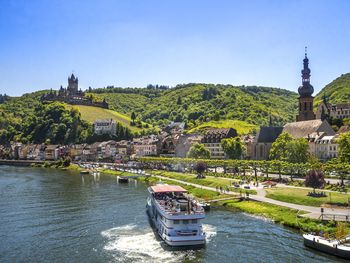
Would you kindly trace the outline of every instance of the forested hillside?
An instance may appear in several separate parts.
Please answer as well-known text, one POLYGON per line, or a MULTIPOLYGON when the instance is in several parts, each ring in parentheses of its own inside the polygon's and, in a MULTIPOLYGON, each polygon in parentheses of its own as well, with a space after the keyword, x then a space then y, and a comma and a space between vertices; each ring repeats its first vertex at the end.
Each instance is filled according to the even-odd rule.
POLYGON ((92 90, 93 95, 102 100, 104 97, 109 103, 111 108, 126 114, 130 114, 133 110, 142 121, 156 125, 162 125, 166 124, 170 121, 182 121, 186 122, 188 128, 192 128, 208 121, 229 120, 241 120, 251 124, 262 125, 267 125, 269 121, 269 115, 271 114, 274 125, 280 125, 293 120, 296 113, 297 97, 296 93, 281 89, 264 87, 246 87, 242 86, 238 87, 227 85, 199 84, 188 84, 184 85, 179 85, 174 88, 168 89, 161 89, 149 88, 135 90, 135 93, 121 93, 120 89, 114 88, 98 89, 98 94, 92 90), (146 96, 147 89, 153 96, 146 96))
POLYGON ((65 103, 55 102, 47 104, 40 102, 40 96, 47 91, 40 91, 18 97, 10 97, 4 102, 0 104, 0 144, 7 144, 11 141, 39 143, 64 144, 88 142, 92 142, 100 140, 117 139, 128 139, 132 137, 131 130, 119 124, 117 126, 117 132, 115 136, 97 136, 93 134, 93 127, 91 123, 82 118, 78 107, 69 107, 65 103))
POLYGON ((115 139, 125 139, 152 131, 156 132, 155 127, 166 125, 171 121, 178 121, 185 122, 187 130, 194 132, 210 127, 234 127, 242 134, 253 132, 260 125, 268 125, 271 114, 273 125, 282 125, 287 122, 294 120, 297 102, 297 94, 283 89, 263 87, 237 87, 229 85, 197 84, 187 84, 169 88, 165 86, 149 86, 145 88, 128 88, 124 89, 111 87, 96 90, 90 89, 86 95, 98 100, 106 99, 110 106, 110 110, 86 106, 73 106, 58 102, 52 103, 40 103, 40 97, 48 91, 40 91, 17 97, 2 96, 0 103, 0 143, 5 143, 11 141, 60 143, 89 142, 110 138, 99 138, 93 134, 92 122, 98 118, 113 118, 119 122, 115 139), (136 116, 132 127, 130 117, 134 111, 136 116))
POLYGON ((343 74, 328 84, 319 92, 315 98, 315 106, 317 106, 322 100, 324 95, 326 96, 329 102, 333 104, 340 103, 350 103, 350 73, 346 73, 348 74, 343 74))

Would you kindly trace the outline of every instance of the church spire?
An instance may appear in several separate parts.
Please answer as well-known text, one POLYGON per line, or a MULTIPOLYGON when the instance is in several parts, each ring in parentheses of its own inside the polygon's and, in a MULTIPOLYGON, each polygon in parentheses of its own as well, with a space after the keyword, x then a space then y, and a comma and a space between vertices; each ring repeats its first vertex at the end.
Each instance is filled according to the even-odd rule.
POLYGON ((301 97, 310 97, 314 91, 314 89, 310 82, 311 71, 309 67, 309 60, 307 56, 307 47, 305 47, 305 57, 303 61, 303 69, 301 70, 302 78, 302 86, 299 87, 298 92, 301 97))

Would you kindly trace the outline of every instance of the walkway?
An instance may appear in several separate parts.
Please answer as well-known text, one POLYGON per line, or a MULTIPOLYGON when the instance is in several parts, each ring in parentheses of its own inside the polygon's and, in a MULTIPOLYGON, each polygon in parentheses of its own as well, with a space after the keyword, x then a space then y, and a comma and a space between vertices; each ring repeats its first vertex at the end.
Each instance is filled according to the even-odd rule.
MULTIPOLYGON (((261 188, 262 189, 257 189, 257 195, 249 195, 249 199, 256 201, 263 202, 293 209, 307 212, 308 213, 301 215, 310 218, 319 219, 321 216, 321 208, 319 207, 308 206, 289 203, 276 200, 265 197, 265 190, 261 188)), ((350 209, 324 208, 324 214, 333 219, 337 221, 345 221, 347 215, 350 219, 350 209)), ((151 175, 161 179, 168 180, 176 182, 187 185, 190 185, 198 188, 203 189, 219 192, 216 188, 201 185, 187 182, 180 180, 166 177, 158 175, 151 175)), ((225 191, 225 195, 226 194, 237 196, 239 195, 239 193, 230 191, 225 191)))

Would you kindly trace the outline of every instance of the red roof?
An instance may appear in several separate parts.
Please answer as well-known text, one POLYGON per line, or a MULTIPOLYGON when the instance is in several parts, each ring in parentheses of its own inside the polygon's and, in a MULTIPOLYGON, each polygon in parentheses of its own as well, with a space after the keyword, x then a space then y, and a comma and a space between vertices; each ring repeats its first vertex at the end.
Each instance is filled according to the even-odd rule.
POLYGON ((152 191, 155 193, 174 192, 187 192, 187 190, 186 190, 180 186, 174 185, 157 185, 155 186, 151 186, 152 191))

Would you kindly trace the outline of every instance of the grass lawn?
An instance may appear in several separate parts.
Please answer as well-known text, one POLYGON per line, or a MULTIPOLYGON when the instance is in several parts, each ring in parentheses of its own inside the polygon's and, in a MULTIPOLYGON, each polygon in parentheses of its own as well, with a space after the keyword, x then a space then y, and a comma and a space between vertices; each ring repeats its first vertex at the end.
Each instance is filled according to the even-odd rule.
POLYGON ((234 208, 250 214, 254 214, 272 219, 274 222, 283 224, 283 225, 299 229, 303 229, 305 231, 317 231, 322 230, 326 232, 335 232, 335 222, 330 222, 323 224, 317 220, 302 217, 300 218, 298 217, 301 213, 296 210, 291 209, 271 204, 264 203, 260 202, 250 201, 246 201, 230 200, 228 201, 221 201, 220 203, 224 206, 228 208, 234 208))
MULTIPOLYGON (((183 173, 174 172, 162 171, 147 171, 153 174, 162 176, 192 183, 201 185, 215 188, 219 187, 223 187, 226 191, 226 187, 232 186, 232 182, 236 181, 238 180, 230 179, 230 180, 218 177, 208 177, 201 179, 196 179, 196 175, 195 174, 183 173)), ((242 189, 242 193, 247 192, 251 194, 256 194, 256 190, 248 190, 242 189)), ((238 190, 236 189, 230 188, 231 191, 235 191, 239 192, 239 188, 238 190)))
POLYGON ((200 131, 209 128, 232 128, 236 129, 238 134, 241 135, 250 133, 258 128, 257 127, 257 126, 253 124, 248 124, 247 122, 236 120, 223 120, 219 121, 212 121, 206 122, 196 127, 195 127, 187 132, 192 133, 200 131))
POLYGON ((350 195, 334 192, 326 192, 327 197, 311 197, 307 196, 308 192, 313 191, 306 189, 290 188, 286 188, 280 187, 278 188, 266 189, 267 194, 266 197, 277 200, 296 204, 312 206, 320 206, 325 203, 332 204, 347 204, 350 197, 350 195))
MULTIPOLYGON (((148 130, 145 128, 139 128, 135 126, 131 126, 130 124, 131 120, 129 116, 120 113, 112 110, 97 107, 81 105, 74 105, 75 108, 76 106, 79 110, 83 119, 87 121, 92 123, 97 119, 112 119, 116 121, 116 122, 120 122, 123 126, 130 128, 132 132, 135 132, 143 130, 148 130)), ((72 107, 72 105, 67 105, 68 109, 72 107)), ((150 127, 152 127, 151 124, 150 127)))

